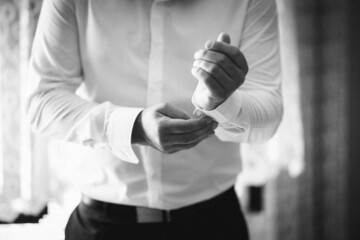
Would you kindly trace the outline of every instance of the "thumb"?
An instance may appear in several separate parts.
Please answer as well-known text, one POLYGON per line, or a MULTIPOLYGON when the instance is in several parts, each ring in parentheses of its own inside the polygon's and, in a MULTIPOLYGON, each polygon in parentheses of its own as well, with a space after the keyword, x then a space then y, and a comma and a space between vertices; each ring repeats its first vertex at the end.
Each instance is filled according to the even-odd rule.
POLYGON ((186 120, 191 118, 189 114, 183 110, 170 104, 164 104, 164 106, 159 109, 159 112, 165 116, 172 119, 182 119, 186 120))
POLYGON ((231 40, 229 34, 225 33, 220 33, 220 34, 217 39, 217 41, 222 42, 229 44, 231 43, 231 40))

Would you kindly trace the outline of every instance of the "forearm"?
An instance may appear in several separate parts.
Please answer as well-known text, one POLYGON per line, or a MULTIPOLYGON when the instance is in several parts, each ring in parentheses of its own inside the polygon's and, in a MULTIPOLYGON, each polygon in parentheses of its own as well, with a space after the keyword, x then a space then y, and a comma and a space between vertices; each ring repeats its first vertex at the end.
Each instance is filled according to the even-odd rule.
POLYGON ((37 91, 29 97, 27 107, 27 113, 33 129, 37 132, 67 141, 79 143, 83 145, 95 148, 103 148, 108 150, 122 160, 135 163, 139 161, 132 150, 131 143, 131 134, 135 119, 141 110, 138 108, 130 108, 122 106, 117 106, 108 102, 99 104, 82 99, 73 92, 59 88, 50 90, 37 91))
POLYGON ((229 122, 235 125, 244 127, 244 132, 238 135, 234 133, 235 139, 223 137, 223 140, 254 143, 260 143, 265 142, 273 136, 282 120, 283 110, 282 98, 279 92, 269 92, 257 90, 259 91, 245 92, 242 93, 242 105, 238 115, 229 122))
POLYGON ((47 135, 53 137, 69 141, 84 143, 88 140, 92 139, 94 144, 104 142, 103 131, 106 112, 106 106, 98 104, 82 99, 70 91, 59 88, 58 87, 57 89, 39 90, 34 93, 29 97, 26 111, 32 127, 35 132, 47 135), (89 128, 87 132, 83 131, 85 127, 89 128))

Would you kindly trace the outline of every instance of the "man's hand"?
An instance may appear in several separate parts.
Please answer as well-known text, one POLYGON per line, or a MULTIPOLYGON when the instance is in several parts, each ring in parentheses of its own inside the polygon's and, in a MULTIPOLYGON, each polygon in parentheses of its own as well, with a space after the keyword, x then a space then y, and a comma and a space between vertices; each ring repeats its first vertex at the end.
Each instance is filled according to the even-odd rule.
POLYGON ((213 110, 222 103, 239 87, 243 84, 246 75, 248 71, 248 67, 247 62, 244 56, 241 52, 238 47, 230 45, 230 35, 221 33, 216 41, 207 41, 205 45, 205 49, 201 49, 196 52, 194 56, 195 60, 193 64, 192 73, 199 81, 198 85, 194 93, 194 97, 198 106, 204 110, 213 110))
POLYGON ((136 143, 150 146, 164 153, 174 153, 178 151, 192 148, 206 138, 212 135, 218 124, 208 117, 202 117, 198 119, 193 119, 184 111, 169 104, 159 104, 151 107, 147 108, 140 113, 135 122, 132 137, 132 143, 136 143))

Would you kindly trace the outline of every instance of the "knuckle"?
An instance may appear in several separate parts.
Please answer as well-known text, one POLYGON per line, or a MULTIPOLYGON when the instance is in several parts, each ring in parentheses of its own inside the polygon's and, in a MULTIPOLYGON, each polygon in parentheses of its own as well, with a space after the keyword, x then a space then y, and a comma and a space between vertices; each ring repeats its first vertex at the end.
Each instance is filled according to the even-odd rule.
POLYGON ((199 67, 194 67, 196 68, 192 68, 194 69, 192 70, 194 75, 197 77, 202 77, 203 73, 202 74, 202 69, 199 67))
POLYGON ((227 57, 225 55, 221 54, 219 57, 218 62, 220 65, 224 65, 227 64, 227 57))
POLYGON ((170 146, 163 146, 162 148, 164 153, 170 153, 172 150, 170 146))
POLYGON ((176 149, 166 152, 166 154, 173 154, 180 151, 180 150, 177 149, 175 150, 176 149))
POLYGON ((200 59, 205 58, 203 57, 207 54, 208 50, 204 49, 202 49, 198 50, 195 54, 195 59, 199 60, 200 59))
POLYGON ((192 143, 196 141, 200 138, 201 138, 201 137, 203 134, 203 132, 205 128, 201 129, 203 130, 194 133, 192 137, 192 142, 191 140, 192 143))
POLYGON ((158 104, 157 104, 153 106, 155 110, 156 111, 160 111, 167 108, 168 107, 168 103, 160 103, 158 104))
POLYGON ((158 148, 159 151, 165 153, 165 148, 164 150, 163 146, 160 145, 158 148))
POLYGON ((165 109, 169 108, 170 106, 170 104, 166 102, 165 103, 161 103, 162 108, 165 109))
POLYGON ((208 40, 205 44, 205 47, 208 49, 216 49, 218 46, 218 42, 209 40, 209 42, 208 40))
POLYGON ((169 153, 167 152, 173 151, 174 148, 173 147, 171 144, 170 144, 163 143, 159 144, 159 150, 164 153, 169 153))
POLYGON ((158 141, 160 145, 165 146, 166 146, 167 141, 167 137, 163 134, 161 132, 158 136, 158 141))
POLYGON ((156 143, 159 147, 161 150, 162 146, 161 140, 159 136, 153 138, 154 143, 156 143))
POLYGON ((169 150, 163 148, 159 150, 162 151, 160 152, 167 154, 169 153, 169 150))
POLYGON ((159 137, 163 138, 163 136, 166 131, 167 130, 165 125, 163 124, 158 123, 157 126, 157 133, 159 136, 159 137))
POLYGON ((228 93, 225 91, 219 91, 217 94, 217 98, 223 99, 227 98, 228 93))
POLYGON ((239 66, 244 73, 247 74, 249 70, 249 67, 247 61, 245 57, 241 52, 239 49, 237 57, 237 61, 235 62, 239 62, 240 66, 239 66))
POLYGON ((246 72, 242 71, 241 70, 240 77, 238 83, 239 86, 237 87, 239 87, 244 83, 246 75, 246 72))
POLYGON ((221 90, 217 90, 216 92, 214 91, 210 92, 209 97, 209 101, 221 101, 226 98, 228 94, 227 93, 227 92, 221 90))
POLYGON ((199 129, 206 126, 208 124, 207 119, 210 117, 202 117, 202 118, 198 120, 194 126, 194 129, 199 129))
POLYGON ((240 49, 235 47, 233 51, 232 52, 232 57, 236 58, 240 58, 242 55, 240 51, 240 49))
POLYGON ((201 49, 200 52, 200 54, 199 54, 201 58, 209 54, 209 50, 205 49, 201 49))
POLYGON ((192 148, 196 146, 201 142, 199 141, 197 141, 195 142, 190 145, 189 144, 189 148, 192 148))
POLYGON ((249 71, 249 67, 247 62, 245 59, 244 64, 244 68, 245 76, 249 71))
POLYGON ((202 57, 203 55, 203 51, 204 53, 203 49, 199 49, 199 50, 195 52, 194 57, 194 59, 198 59, 202 57))
POLYGON ((216 93, 214 91, 210 91, 207 95, 208 101, 209 102, 213 101, 214 99, 218 99, 220 96, 216 93))
POLYGON ((191 142, 192 138, 191 134, 186 136, 185 136, 183 140, 184 143, 188 143, 191 142))
POLYGON ((202 133, 199 131, 191 133, 187 136, 186 142, 187 144, 191 144, 198 140, 201 136, 202 133))
POLYGON ((205 61, 201 60, 196 60, 194 63, 194 67, 198 70, 202 68, 205 68, 206 66, 206 65, 205 61))
POLYGON ((218 75, 219 71, 218 66, 214 65, 216 64, 211 64, 209 67, 209 73, 215 76, 218 75))
POLYGON ((243 81, 243 77, 242 76, 237 78, 236 79, 236 80, 231 81, 231 89, 235 90, 240 87, 243 81))
POLYGON ((211 77, 208 73, 207 75, 203 70, 201 76, 205 84, 210 84, 211 82, 211 77))

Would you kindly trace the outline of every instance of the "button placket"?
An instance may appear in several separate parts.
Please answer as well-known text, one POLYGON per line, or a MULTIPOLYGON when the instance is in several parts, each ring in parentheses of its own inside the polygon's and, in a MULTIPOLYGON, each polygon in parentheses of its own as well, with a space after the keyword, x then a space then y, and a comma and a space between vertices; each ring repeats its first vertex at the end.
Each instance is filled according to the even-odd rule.
MULTIPOLYGON (((148 87, 147 92, 147 105, 149 106, 163 102, 162 90, 163 86, 163 51, 164 53, 163 35, 164 13, 162 7, 164 6, 156 0, 151 7, 150 20, 150 26, 151 38, 149 62, 148 87)), ((162 154, 155 149, 149 148, 148 154, 148 158, 146 162, 147 177, 149 190, 148 194, 149 198, 149 206, 158 208, 162 206, 161 199, 162 194, 161 177, 161 162, 162 154)))

